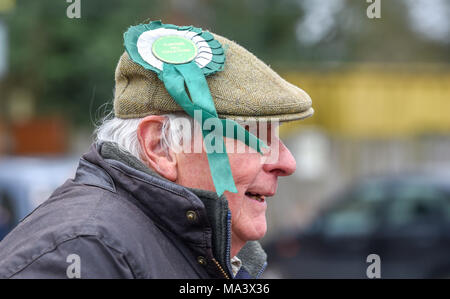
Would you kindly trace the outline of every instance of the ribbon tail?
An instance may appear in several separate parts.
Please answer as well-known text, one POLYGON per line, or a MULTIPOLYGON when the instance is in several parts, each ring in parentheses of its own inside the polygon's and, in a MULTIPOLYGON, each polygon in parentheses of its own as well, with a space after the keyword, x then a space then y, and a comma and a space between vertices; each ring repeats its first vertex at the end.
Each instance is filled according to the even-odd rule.
MULTIPOLYGON (((211 174, 217 194, 219 197, 226 191, 233 193, 237 193, 238 191, 235 184, 230 166, 229 161, 228 155, 225 150, 225 146, 223 143, 223 152, 217 152, 213 151, 207 154, 211 174)), ((223 142, 223 136, 217 135, 214 137, 222 140, 218 142, 223 142)), ((210 132, 209 134, 214 134, 214 132, 210 132)), ((208 145, 205 146, 208 147, 208 145)))
POLYGON ((226 151, 222 133, 224 132, 215 127, 214 130, 206 130, 203 123, 210 118, 217 118, 217 113, 204 75, 195 63, 191 63, 179 65, 168 64, 164 64, 161 78, 168 92, 171 96, 183 109, 187 114, 194 118, 194 110, 201 110, 203 116, 201 126, 205 146, 211 174, 216 191, 219 197, 226 191, 237 193, 237 189, 234 182, 228 156, 226 151), (221 141, 221 152, 214 151, 213 144, 221 141), (190 99, 185 88, 185 83, 188 88, 192 101, 190 99), (211 137, 211 143, 205 142, 207 137, 211 137))

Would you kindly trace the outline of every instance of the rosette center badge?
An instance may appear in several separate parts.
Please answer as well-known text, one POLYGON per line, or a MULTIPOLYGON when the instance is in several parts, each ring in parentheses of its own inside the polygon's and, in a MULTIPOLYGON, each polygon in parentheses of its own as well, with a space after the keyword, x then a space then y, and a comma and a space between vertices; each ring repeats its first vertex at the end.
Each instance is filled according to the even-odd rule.
POLYGON ((152 53, 160 60, 167 63, 177 64, 181 64, 186 63, 192 61, 196 57, 197 53, 197 48, 195 44, 190 40, 186 38, 179 36, 164 36, 159 38, 153 43, 152 48, 152 53))

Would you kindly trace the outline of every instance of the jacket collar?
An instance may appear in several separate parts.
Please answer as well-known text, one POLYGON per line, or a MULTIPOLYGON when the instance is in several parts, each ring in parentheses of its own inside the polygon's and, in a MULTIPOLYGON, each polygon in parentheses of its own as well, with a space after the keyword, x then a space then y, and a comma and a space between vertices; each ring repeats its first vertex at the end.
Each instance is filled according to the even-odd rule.
MULTIPOLYGON (((206 256, 217 261, 231 278, 230 252, 231 244, 231 213, 228 208, 228 203, 224 195, 219 198, 215 192, 203 190, 187 188, 172 182, 162 177, 150 169, 131 154, 118 148, 116 144, 104 142, 93 144, 90 151, 83 156, 84 159, 103 168, 112 178, 115 185, 120 185, 117 192, 124 192, 132 195, 138 205, 158 226, 169 231, 182 240, 198 256, 206 256), (194 212, 196 216, 194 221, 185 215, 189 212, 194 212)), ((242 270, 248 272, 250 276, 255 278, 259 277, 266 266, 266 255, 257 241, 246 243, 238 255, 242 262, 242 270)), ((210 263, 210 271, 218 270, 210 263)))

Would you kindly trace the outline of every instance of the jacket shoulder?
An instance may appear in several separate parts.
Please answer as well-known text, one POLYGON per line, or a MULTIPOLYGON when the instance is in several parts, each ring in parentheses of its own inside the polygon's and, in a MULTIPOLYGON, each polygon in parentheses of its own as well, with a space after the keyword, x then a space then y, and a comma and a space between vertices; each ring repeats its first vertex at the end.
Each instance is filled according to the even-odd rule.
MULTIPOLYGON (((159 232, 150 219, 144 215, 142 211, 132 203, 117 193, 115 188, 106 188, 93 184, 85 184, 75 179, 67 181, 52 194, 50 198, 20 222, 18 226, 5 237, 0 243, 0 277, 7 277, 30 266, 49 253, 58 251, 61 246, 66 247, 81 238, 92 238, 101 241, 101 245, 107 247, 122 256, 129 255, 129 264, 139 269, 139 262, 134 260, 136 249, 131 247, 138 247, 139 242, 144 239, 148 240, 153 238, 159 232)), ((79 241, 75 244, 88 244, 79 241)))

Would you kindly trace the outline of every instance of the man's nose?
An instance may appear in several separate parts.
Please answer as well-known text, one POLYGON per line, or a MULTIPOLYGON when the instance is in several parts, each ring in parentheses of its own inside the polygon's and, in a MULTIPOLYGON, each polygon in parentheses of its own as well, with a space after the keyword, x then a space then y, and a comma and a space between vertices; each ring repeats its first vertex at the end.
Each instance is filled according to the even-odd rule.
POLYGON ((274 174, 278 176, 288 176, 294 173, 296 169, 296 163, 295 159, 287 147, 283 143, 279 138, 277 143, 272 142, 270 155, 263 166, 264 171, 274 174), (274 148, 274 146, 278 146, 278 148, 274 148))

